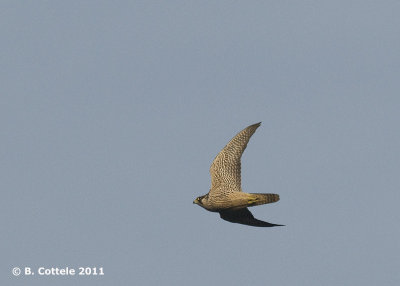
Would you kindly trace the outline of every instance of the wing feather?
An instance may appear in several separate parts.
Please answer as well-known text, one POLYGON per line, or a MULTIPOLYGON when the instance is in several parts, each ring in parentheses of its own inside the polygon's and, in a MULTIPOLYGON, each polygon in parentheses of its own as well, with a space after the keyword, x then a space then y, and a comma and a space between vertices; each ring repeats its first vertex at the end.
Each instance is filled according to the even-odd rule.
POLYGON ((236 210, 232 210, 220 211, 220 217, 225 220, 233 223, 237 223, 251 226, 260 227, 267 227, 282 226, 284 225, 274 224, 256 219, 252 214, 247 208, 241 208, 243 209, 236 210))
POLYGON ((211 191, 219 189, 227 189, 235 191, 241 191, 241 157, 251 137, 259 126, 260 126, 261 122, 249 126, 241 131, 229 141, 227 145, 220 151, 213 161, 210 168, 211 182, 211 191))

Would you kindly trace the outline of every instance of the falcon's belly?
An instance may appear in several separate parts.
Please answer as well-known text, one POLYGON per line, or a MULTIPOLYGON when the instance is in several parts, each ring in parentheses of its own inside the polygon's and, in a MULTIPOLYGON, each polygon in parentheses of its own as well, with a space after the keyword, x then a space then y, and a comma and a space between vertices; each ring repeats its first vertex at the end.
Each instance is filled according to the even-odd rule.
POLYGON ((250 194, 241 192, 230 192, 222 195, 214 196, 210 195, 209 198, 209 202, 210 206, 212 206, 213 211, 219 211, 223 210, 232 209, 231 210, 244 208, 251 205, 253 203, 253 199, 250 194))

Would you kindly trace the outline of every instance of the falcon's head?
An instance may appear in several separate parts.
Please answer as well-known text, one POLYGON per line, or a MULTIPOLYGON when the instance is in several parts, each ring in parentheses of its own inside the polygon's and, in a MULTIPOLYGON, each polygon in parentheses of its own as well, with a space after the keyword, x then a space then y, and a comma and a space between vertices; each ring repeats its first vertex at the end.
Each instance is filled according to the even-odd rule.
POLYGON ((206 195, 200 196, 196 198, 193 202, 193 203, 198 205, 204 207, 204 204, 208 198, 208 194, 206 195))

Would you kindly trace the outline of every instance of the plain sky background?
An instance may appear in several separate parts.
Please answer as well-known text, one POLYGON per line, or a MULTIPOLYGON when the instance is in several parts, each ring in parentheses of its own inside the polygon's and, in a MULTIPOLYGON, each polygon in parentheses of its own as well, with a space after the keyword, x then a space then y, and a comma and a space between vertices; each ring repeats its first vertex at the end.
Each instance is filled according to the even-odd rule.
POLYGON ((400 114, 400 1, 349 1, 2 1, 0 5, 0 128, 1 150, 0 156, 1 285, 400 285, 400 114), (287 226, 278 228, 255 228, 229 223, 193 204, 193 199, 208 192, 210 186, 209 167, 216 154, 241 129, 260 120, 262 124, 252 138, 242 158, 242 188, 248 192, 276 192, 282 197, 278 203, 251 209, 257 218, 287 226), (14 267, 104 267, 105 277, 14 277, 10 270, 14 267))

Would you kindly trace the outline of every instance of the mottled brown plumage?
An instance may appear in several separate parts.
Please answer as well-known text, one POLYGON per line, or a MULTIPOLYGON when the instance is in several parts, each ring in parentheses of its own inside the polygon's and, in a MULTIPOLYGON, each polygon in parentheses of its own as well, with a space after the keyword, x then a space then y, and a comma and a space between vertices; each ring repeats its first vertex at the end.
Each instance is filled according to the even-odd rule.
POLYGON ((271 203, 275 202, 279 200, 279 195, 275 194, 259 194, 242 192, 241 183, 241 157, 251 137, 262 122, 247 127, 241 131, 234 137, 229 142, 220 152, 215 158, 210 168, 211 182, 211 188, 208 194, 196 198, 193 203, 197 204, 209 211, 215 212, 219 212, 222 219, 232 222, 237 223, 254 226, 265 227, 278 226, 280 225, 270 223, 255 219, 247 207, 271 203))

